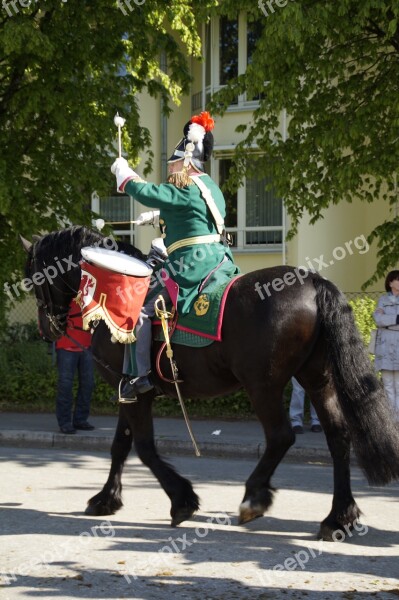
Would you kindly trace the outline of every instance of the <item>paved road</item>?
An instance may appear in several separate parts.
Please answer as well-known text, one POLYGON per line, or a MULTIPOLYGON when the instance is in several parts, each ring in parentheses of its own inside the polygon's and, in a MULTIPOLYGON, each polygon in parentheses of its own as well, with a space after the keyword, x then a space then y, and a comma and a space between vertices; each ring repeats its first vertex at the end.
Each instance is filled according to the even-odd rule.
POLYGON ((399 484, 369 489, 358 469, 353 469, 353 487, 364 516, 358 532, 342 543, 321 543, 315 539, 318 523, 328 513, 331 502, 332 472, 330 465, 306 464, 282 464, 275 475, 274 483, 279 489, 273 507, 268 515, 245 526, 237 526, 236 512, 243 495, 243 483, 252 468, 251 460, 175 457, 171 460, 181 472, 193 480, 202 501, 201 510, 193 520, 175 529, 169 527, 169 502, 148 471, 133 457, 128 462, 124 478, 124 509, 108 519, 87 517, 82 513, 87 499, 100 489, 108 474, 109 460, 105 453, 88 453, 56 449, 4 448, 0 449, 0 480, 2 484, 0 499, 0 526, 2 534, 0 564, 4 584, 0 596, 3 600, 94 598, 102 600, 128 598, 149 600, 161 598, 220 599, 259 599, 356 600, 375 597, 379 600, 397 600, 399 593, 399 484))

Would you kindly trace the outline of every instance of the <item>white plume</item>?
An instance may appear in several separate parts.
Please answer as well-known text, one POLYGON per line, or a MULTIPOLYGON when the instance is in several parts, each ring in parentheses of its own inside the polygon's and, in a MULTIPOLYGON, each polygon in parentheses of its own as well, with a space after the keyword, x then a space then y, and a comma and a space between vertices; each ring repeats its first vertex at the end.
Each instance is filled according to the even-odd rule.
POLYGON ((197 143, 202 142, 206 132, 204 127, 201 125, 197 123, 191 123, 187 135, 187 139, 193 142, 193 143, 197 143))

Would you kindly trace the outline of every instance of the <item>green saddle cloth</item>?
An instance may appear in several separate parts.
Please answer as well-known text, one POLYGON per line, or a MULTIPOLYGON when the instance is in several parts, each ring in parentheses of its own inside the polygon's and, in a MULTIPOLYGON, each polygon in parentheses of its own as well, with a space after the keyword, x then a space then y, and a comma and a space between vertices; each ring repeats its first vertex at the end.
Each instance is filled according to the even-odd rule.
MULTIPOLYGON (((225 295, 236 278, 234 277, 229 280, 222 282, 214 281, 204 288, 193 303, 189 312, 183 315, 179 315, 176 327, 171 337, 171 342, 189 346, 201 347, 206 346, 216 341, 221 341, 221 331, 225 301, 225 295)), ((155 321, 155 335, 154 339, 164 341, 164 337, 162 327, 157 327, 159 321, 155 321)))

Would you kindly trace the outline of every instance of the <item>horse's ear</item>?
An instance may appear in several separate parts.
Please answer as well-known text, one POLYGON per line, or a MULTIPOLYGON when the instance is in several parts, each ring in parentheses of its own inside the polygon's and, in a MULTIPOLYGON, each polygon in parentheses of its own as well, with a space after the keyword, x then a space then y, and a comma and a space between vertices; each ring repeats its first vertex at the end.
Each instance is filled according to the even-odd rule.
POLYGON ((27 240, 20 235, 20 240, 23 247, 26 252, 29 253, 32 246, 32 243, 27 240))

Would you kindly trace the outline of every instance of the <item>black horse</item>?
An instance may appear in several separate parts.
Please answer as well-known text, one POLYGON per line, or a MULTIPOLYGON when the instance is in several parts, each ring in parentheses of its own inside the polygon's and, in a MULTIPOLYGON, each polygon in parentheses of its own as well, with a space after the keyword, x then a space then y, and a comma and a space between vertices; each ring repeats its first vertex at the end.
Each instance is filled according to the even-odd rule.
MULTIPOLYGON (((239 509, 241 524, 263 515, 273 501, 273 491, 270 481, 276 468, 295 439, 283 402, 283 390, 292 376, 296 377, 309 395, 322 425, 332 457, 334 470, 334 491, 331 511, 321 524, 318 537, 332 540, 334 531, 354 526, 360 514, 350 487, 350 446, 352 442, 360 466, 371 484, 385 484, 399 477, 399 437, 381 384, 376 376, 354 322, 352 312, 343 294, 330 282, 315 273, 282 266, 259 270, 243 276, 233 284, 226 303, 221 341, 204 348, 190 348, 174 345, 174 353, 182 382, 181 387, 184 396, 194 398, 217 396, 242 388, 248 392, 255 412, 263 427, 266 440, 266 450, 246 483, 245 495, 239 509)), ((199 507, 199 500, 189 481, 181 476, 159 456, 154 443, 152 405, 155 394, 151 391, 139 397, 137 404, 120 404, 118 424, 111 450, 112 462, 108 479, 101 491, 88 501, 87 515, 109 515, 121 508, 121 478, 124 463, 134 442, 138 457, 151 470, 170 499, 173 527, 191 517, 199 507)), ((105 243, 102 235, 83 227, 74 227, 50 234, 24 246, 29 254, 25 274, 33 279, 42 331, 50 341, 60 336, 71 299, 76 295, 80 279, 80 249, 85 246, 105 243), (54 275, 52 279, 39 276, 50 271, 54 275)), ((93 334, 93 352, 102 375, 113 386, 117 386, 122 367, 123 346, 111 342, 109 331, 101 322, 93 334)), ((174 386, 158 378, 155 384, 168 396, 175 396, 174 386)), ((161 372, 168 372, 168 360, 164 355, 161 362, 161 372)), ((143 254, 131 247, 131 254, 141 258, 143 254)), ((154 343, 154 359, 161 343, 154 343)))

